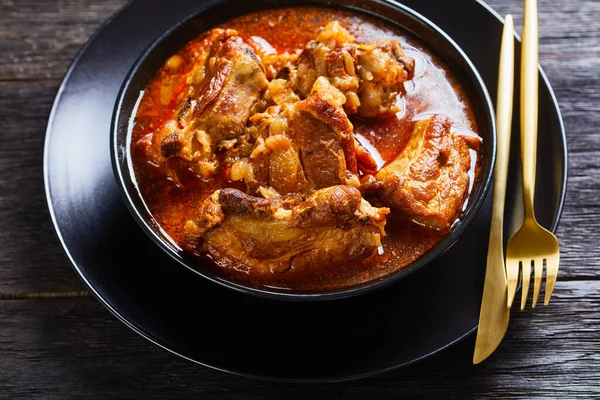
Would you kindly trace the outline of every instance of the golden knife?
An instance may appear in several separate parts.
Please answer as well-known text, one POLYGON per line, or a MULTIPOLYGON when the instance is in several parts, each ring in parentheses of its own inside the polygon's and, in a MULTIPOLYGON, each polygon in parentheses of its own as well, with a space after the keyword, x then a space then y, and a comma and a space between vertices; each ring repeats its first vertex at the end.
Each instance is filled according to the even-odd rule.
POLYGON ((507 281, 504 261, 503 240, 503 222, 510 144, 513 104, 514 76, 514 25, 512 15, 506 15, 501 45, 497 102, 496 115, 497 137, 497 154, 494 175, 492 217, 483 294, 480 315, 473 360, 474 365, 480 363, 493 353, 503 339, 508 326, 510 310, 507 306, 507 281))

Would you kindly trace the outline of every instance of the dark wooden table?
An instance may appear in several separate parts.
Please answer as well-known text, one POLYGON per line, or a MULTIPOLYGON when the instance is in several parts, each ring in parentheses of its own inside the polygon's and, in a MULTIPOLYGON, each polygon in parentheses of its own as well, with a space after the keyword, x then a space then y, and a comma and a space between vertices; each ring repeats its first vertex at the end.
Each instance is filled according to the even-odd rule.
MULTIPOLYGON (((121 324, 90 295, 70 267, 54 235, 48 215, 43 187, 42 160, 45 129, 49 112, 61 79, 74 55, 99 25, 125 4, 124 0, 89 1, 67 0, 0 0, 0 398, 169 398, 177 396, 210 399, 240 398, 247 399, 282 398, 314 399, 327 398, 394 398, 405 396, 497 398, 600 398, 600 253, 597 242, 600 231, 600 114, 600 0, 542 0, 540 6, 540 60, 557 94, 566 125, 569 151, 569 184, 566 203, 558 234, 561 244, 561 270, 551 306, 523 312, 513 311, 507 337, 493 357, 478 367, 471 364, 474 338, 467 339, 450 349, 417 365, 370 379, 332 385, 297 385, 268 383, 246 379, 200 367, 156 347, 121 324)), ((520 30, 521 1, 489 0, 490 4, 501 13, 514 13, 520 30)))

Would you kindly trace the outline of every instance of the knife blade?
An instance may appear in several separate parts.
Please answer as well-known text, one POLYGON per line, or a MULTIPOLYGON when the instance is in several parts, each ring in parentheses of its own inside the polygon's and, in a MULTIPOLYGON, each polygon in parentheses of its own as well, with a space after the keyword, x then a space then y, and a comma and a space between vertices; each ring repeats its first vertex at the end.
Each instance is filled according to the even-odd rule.
POLYGON ((513 104, 514 80, 514 25, 512 15, 506 15, 502 38, 500 56, 496 116, 497 138, 497 154, 494 175, 492 216, 484 285, 478 328, 473 359, 474 364, 480 363, 492 354, 501 342, 507 330, 510 310, 507 306, 507 282, 503 246, 503 220, 510 146, 513 104))

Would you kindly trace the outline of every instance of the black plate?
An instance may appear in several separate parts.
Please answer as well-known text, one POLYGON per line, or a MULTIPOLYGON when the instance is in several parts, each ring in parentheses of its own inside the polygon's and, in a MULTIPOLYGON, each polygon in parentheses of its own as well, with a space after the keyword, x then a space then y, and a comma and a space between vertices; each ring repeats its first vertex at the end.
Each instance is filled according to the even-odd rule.
MULTIPOLYGON (((296 5, 298 0, 280 0, 255 3, 244 0, 227 0, 185 20, 163 35, 144 53, 128 75, 119 95, 113 116, 111 132, 111 157, 116 178, 126 203, 135 219, 152 240, 179 263, 206 278, 230 288, 247 293, 274 299, 297 300, 305 301, 338 299, 363 294, 390 284, 416 271, 441 255, 456 242, 471 222, 483 203, 491 182, 496 148, 496 138, 493 105, 482 79, 475 68, 456 44, 441 31, 419 15, 403 6, 369 0, 352 0, 351 8, 384 17, 390 24, 401 27, 421 44, 430 49, 450 68, 471 102, 479 133, 484 141, 480 151, 483 159, 477 181, 467 201, 467 206, 448 234, 427 252, 409 265, 384 277, 352 287, 328 291, 304 293, 267 288, 257 288, 235 282, 218 275, 194 258, 187 257, 162 231, 146 205, 137 186, 129 154, 131 139, 131 118, 139 104, 140 92, 144 90, 158 69, 174 51, 199 34, 235 17, 271 7, 275 4, 283 7, 296 5)), ((347 6, 348 0, 327 0, 331 5, 347 6)), ((325 0, 304 0, 309 4, 323 5, 325 0)))
MULTIPOLYGON (((80 53, 70 69, 60 89, 49 121, 44 158, 45 183, 50 212, 60 241, 75 269, 99 300, 127 325, 151 341, 179 355, 207 366, 248 376, 279 380, 332 381, 364 377, 417 361, 450 345, 473 332, 477 324, 483 282, 489 226, 490 197, 459 241, 439 259, 403 280, 382 290, 354 298, 321 303, 291 303, 253 297, 223 288, 181 268, 145 235, 128 212, 117 187, 110 164, 109 139, 111 115, 121 83, 138 56, 163 32, 187 15, 217 1, 199 3, 186 0, 146 0, 132 3, 103 27, 80 53)), ((485 4, 470 0, 440 1, 404 0, 404 4, 425 15, 452 37, 473 61, 494 97, 502 23, 485 4)), ((540 87, 540 130, 545 139, 539 141, 538 173, 536 211, 539 222, 555 231, 560 216, 566 187, 566 142, 559 110, 551 88, 542 73, 540 87)), ((507 208, 507 233, 512 232, 521 219, 519 171, 515 166, 519 157, 518 118, 514 120, 507 208)))

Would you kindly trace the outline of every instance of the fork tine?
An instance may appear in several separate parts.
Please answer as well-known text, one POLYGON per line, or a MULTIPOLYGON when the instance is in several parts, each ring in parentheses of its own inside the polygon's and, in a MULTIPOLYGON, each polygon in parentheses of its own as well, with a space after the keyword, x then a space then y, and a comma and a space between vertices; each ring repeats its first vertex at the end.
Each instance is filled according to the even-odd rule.
POLYGON ((508 308, 511 308, 515 297, 518 281, 519 275, 519 263, 520 262, 506 259, 506 269, 508 290, 507 305, 508 308))
POLYGON ((521 306, 521 310, 524 310, 526 303, 529 289, 531 273, 531 268, 532 260, 522 261, 522 293, 521 306))
POLYGON ((559 261, 560 257, 557 249, 557 252, 547 258, 546 263, 546 279, 545 296, 544 305, 548 305, 557 279, 557 275, 559 267, 559 261))
POLYGON ((532 302, 532 308, 536 307, 538 299, 541 286, 543 271, 543 259, 534 259, 534 290, 532 302))

